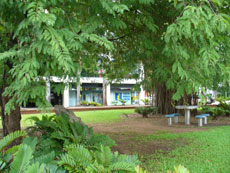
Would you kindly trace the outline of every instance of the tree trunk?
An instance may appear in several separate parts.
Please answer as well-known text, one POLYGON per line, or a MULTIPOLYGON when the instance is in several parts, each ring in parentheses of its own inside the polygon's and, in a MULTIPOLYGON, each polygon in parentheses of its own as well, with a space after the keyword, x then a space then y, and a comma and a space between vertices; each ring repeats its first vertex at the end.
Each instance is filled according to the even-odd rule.
POLYGON ((3 75, 2 85, 0 89, 0 100, 1 114, 2 122, 3 132, 3 136, 9 135, 8 134, 18 130, 21 130, 20 123, 21 117, 20 106, 15 103, 14 105, 14 109, 11 110, 9 114, 6 114, 5 108, 7 103, 8 103, 11 98, 7 96, 3 96, 3 94, 7 86, 7 84, 8 76, 5 68, 2 77, 3 75))
POLYGON ((158 113, 161 114, 165 114, 174 113, 176 111, 173 105, 172 97, 173 95, 173 91, 171 91, 167 89, 165 84, 158 84, 160 83, 156 84, 156 97, 155 104, 157 108, 158 113))
POLYGON ((104 77, 103 80, 103 105, 105 106, 109 105, 107 103, 107 81, 104 77))
MULTIPOLYGON (((8 134, 18 130, 21 130, 20 124, 21 118, 20 106, 15 105, 15 109, 11 111, 9 115, 7 115, 5 111, 4 106, 2 107, 1 105, 2 113, 1 111, 2 122, 3 132, 3 136, 9 135, 8 134)), ((4 98, 3 99, 4 101, 4 98)))
MULTIPOLYGON (((175 107, 177 105, 192 105, 192 101, 193 97, 192 95, 188 95, 185 93, 184 97, 177 101, 173 101, 172 98, 172 97, 175 92, 171 90, 168 90, 165 84, 158 84, 160 83, 156 84, 156 104, 157 110, 159 114, 169 114, 173 113, 178 112, 178 111, 182 113, 184 111, 180 110, 176 110, 175 107)), ((195 112, 197 111, 192 111, 195 112)))

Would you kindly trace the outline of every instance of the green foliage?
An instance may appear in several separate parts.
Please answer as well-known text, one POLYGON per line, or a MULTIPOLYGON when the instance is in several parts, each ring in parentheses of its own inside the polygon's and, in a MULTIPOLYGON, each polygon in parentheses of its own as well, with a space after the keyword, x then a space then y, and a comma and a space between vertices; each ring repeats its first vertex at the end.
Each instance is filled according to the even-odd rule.
POLYGON ((132 156, 120 155, 119 156, 117 152, 113 153, 112 153, 109 147, 106 147, 101 145, 99 149, 96 151, 91 151, 84 147, 80 145, 76 145, 72 144, 73 145, 66 146, 64 150, 68 153, 62 155, 59 162, 59 165, 64 167, 64 168, 70 172, 99 172, 97 173, 106 172, 111 173, 115 171, 118 172, 120 171, 125 172, 135 172, 135 165, 136 167, 140 163, 137 158, 136 156, 132 156))
POLYGON ((86 106, 90 104, 89 103, 88 101, 82 101, 81 104, 82 105, 86 106))
POLYGON ((118 101, 113 101, 112 104, 117 105, 118 103, 118 101))
MULTIPOLYGON (((41 120, 36 118, 31 118, 36 121, 35 122, 35 126, 29 128, 29 131, 36 135, 40 134, 40 139, 38 147, 42 149, 40 150, 45 153, 51 151, 55 151, 57 155, 58 154, 62 152, 63 150, 64 145, 75 144, 79 144, 83 145, 88 148, 93 149, 97 149, 101 144, 107 146, 111 146, 115 145, 115 143, 112 139, 105 135, 98 135, 93 133, 93 129, 76 121, 72 122, 69 121, 69 117, 67 115, 63 115, 61 116, 55 116, 49 117, 43 116, 41 120)), ((42 155, 42 153, 38 153, 38 155, 42 155)))
POLYGON ((150 100, 146 98, 141 100, 145 105, 149 105, 150 104, 150 100))
POLYGON ((98 60, 102 53, 114 50, 114 46, 109 37, 108 29, 117 29, 126 27, 125 22, 119 17, 130 9, 126 5, 117 1, 99 0, 85 1, 86 2, 67 0, 68 1, 58 0, 46 1, 42 0, 25 2, 26 1, 16 1, 13 3, 6 0, 1 0, 0 5, 0 63, 1 75, 0 86, 6 86, 3 91, 5 96, 9 96, 10 100, 4 109, 9 113, 16 103, 20 106, 23 102, 25 104, 28 100, 33 99, 38 107, 50 106, 46 99, 46 89, 45 84, 46 80, 52 80, 50 76, 54 76, 60 79, 65 79, 65 83, 62 83, 59 91, 63 93, 63 89, 73 78, 75 82, 79 77, 79 72, 84 68, 88 69, 94 66, 97 66, 98 60), (1 76, 6 74, 6 77, 1 76))
POLYGON ((187 170, 184 166, 181 165, 173 167, 175 168, 175 173, 189 173, 188 168, 187 170))
MULTIPOLYGON (((47 153, 42 156, 42 159, 35 156, 37 142, 38 142, 37 138, 26 137, 26 138, 24 138, 21 144, 17 146, 14 146, 10 148, 6 151, 1 150, 0 165, 0 171, 2 172, 23 173, 32 173, 37 172, 52 171, 51 167, 55 168, 56 172, 63 173, 63 170, 57 166, 57 162, 54 161, 55 156, 53 152, 52 153, 51 151, 52 155, 47 153)), ((8 146, 12 141, 21 137, 25 137, 27 132, 19 131, 15 131, 17 132, 12 133, 5 137, 0 141, 1 146, 8 147, 8 146)))
POLYGON ((156 113, 157 109, 157 108, 153 106, 149 106, 147 107, 137 107, 135 110, 135 112, 140 114, 144 117, 142 118, 148 118, 149 113, 150 114, 152 114, 156 113))
POLYGON ((122 99, 118 100, 123 104, 121 105, 126 105, 124 104, 128 101, 122 99))
POLYGON ((89 103, 89 105, 96 106, 102 106, 102 104, 94 102, 90 102, 92 103, 89 103))
POLYGON ((200 112, 205 113, 210 113, 213 117, 222 116, 229 116, 230 114, 230 107, 229 103, 226 102, 229 100, 230 100, 229 97, 220 96, 220 98, 219 96, 216 100, 220 103, 215 107, 203 106, 200 108, 199 109, 200 112))
POLYGON ((200 108, 199 111, 199 112, 204 113, 208 113, 213 117, 215 118, 219 116, 224 116, 229 114, 230 113, 229 109, 225 109, 221 107, 217 107, 219 106, 215 107, 204 106, 200 108))

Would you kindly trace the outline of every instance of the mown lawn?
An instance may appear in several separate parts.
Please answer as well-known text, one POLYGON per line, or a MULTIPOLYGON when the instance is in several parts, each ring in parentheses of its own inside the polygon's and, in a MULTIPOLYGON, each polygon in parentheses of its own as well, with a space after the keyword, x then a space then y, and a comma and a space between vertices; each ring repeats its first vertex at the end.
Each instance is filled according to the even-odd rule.
MULTIPOLYGON (((134 109, 122 109, 120 110, 105 110, 93 111, 89 111, 75 112, 75 113, 77 116, 82 118, 82 121, 88 124, 89 123, 110 123, 122 121, 121 115, 127 114, 134 113, 134 109)), ((29 120, 31 116, 32 117, 35 116, 40 118, 43 116, 40 114, 23 114, 22 117, 21 123, 22 127, 25 127, 33 125, 33 121, 29 120)), ((47 114, 49 115, 53 115, 53 113, 51 114, 47 114)))
MULTIPOLYGON (((174 170, 174 165, 183 165, 187 168, 192 172, 197 173, 226 173, 230 172, 230 127, 218 127, 207 131, 199 132, 193 132, 181 134, 165 134, 169 140, 178 138, 182 138, 188 142, 185 145, 177 147, 173 150, 166 153, 161 151, 150 155, 141 156, 142 166, 146 168, 150 172, 159 172, 165 173, 169 170, 174 170)), ((139 140, 143 141, 148 141, 155 140, 164 139, 164 134, 160 134, 160 137, 154 136, 146 136, 139 140)))

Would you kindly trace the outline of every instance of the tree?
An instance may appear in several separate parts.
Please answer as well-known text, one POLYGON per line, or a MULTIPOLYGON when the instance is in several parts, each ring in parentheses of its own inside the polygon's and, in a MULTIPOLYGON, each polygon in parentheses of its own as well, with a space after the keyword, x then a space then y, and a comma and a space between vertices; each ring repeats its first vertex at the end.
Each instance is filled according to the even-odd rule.
MULTIPOLYGON (((166 113, 174 111, 174 105, 179 101, 185 103, 191 100, 191 94, 198 92, 200 88, 211 88, 217 83, 229 80, 229 43, 230 39, 229 35, 230 31, 229 1, 204 0, 196 1, 191 0, 167 1, 135 1, 127 0, 122 2, 131 9, 121 17, 124 22, 126 27, 118 31, 112 32, 119 40, 114 43, 116 48, 108 62, 110 64, 103 67, 107 69, 108 77, 114 79, 118 77, 122 78, 131 72, 140 69, 138 64, 142 64, 144 69, 144 79, 142 83, 147 90, 151 91, 155 90, 157 98, 156 101, 159 113, 166 113), (114 69, 120 66, 127 70, 120 72, 114 69)), ((133 76, 137 76, 134 72, 133 76)))
POLYGON ((73 78, 78 77, 80 69, 84 62, 91 61, 103 50, 112 50, 114 46, 105 36, 107 31, 104 26, 113 24, 112 19, 116 24, 117 15, 129 9, 126 6, 118 2, 103 0, 98 1, 96 0, 79 1, 67 0, 53 0, 49 1, 43 0, 18 0, 14 1, 0 0, 0 33, 1 37, 0 54, 0 94, 1 112, 4 136, 13 131, 20 129, 20 121, 21 117, 20 110, 20 106, 23 102, 25 104, 29 99, 33 99, 38 107, 50 106, 45 97, 46 92, 45 81, 53 75, 65 80, 65 84, 57 85, 56 90, 60 93, 68 82, 73 82, 73 78))

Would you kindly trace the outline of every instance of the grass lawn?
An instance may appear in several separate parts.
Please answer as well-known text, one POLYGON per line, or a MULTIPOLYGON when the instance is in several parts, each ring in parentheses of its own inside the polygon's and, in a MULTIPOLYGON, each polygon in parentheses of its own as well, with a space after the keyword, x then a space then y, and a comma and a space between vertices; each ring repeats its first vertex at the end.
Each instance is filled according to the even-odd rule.
POLYGON ((174 150, 167 152, 159 151, 156 153, 149 155, 141 155, 142 166, 146 168, 150 172, 163 172, 165 173, 169 170, 173 170, 174 166, 180 164, 184 166, 192 172, 197 173, 226 173, 230 172, 230 127, 218 127, 208 131, 198 132, 193 132, 181 134, 166 134, 152 135, 142 136, 142 138, 138 138, 139 143, 153 140, 163 140, 166 142, 165 136, 169 140, 175 139, 177 138, 186 140, 186 144, 182 146, 177 146, 174 150))
MULTIPOLYGON (((121 115, 126 114, 134 113, 134 109, 123 109, 119 110, 105 110, 93 111, 89 111, 75 112, 75 114, 79 117, 81 117, 83 122, 87 123, 85 124, 92 123, 110 123, 122 121, 121 115)), ((21 123, 22 127, 25 127, 33 125, 33 122, 28 118, 35 116, 40 118, 43 116, 40 114, 23 114, 22 117, 21 123)), ((49 115, 53 115, 53 113, 51 114, 47 114, 49 115)))

